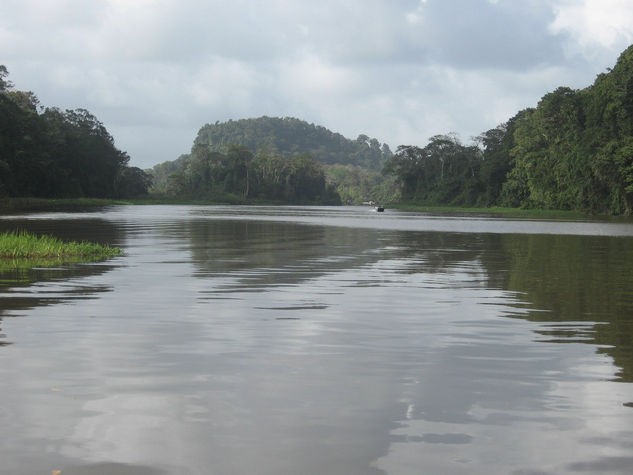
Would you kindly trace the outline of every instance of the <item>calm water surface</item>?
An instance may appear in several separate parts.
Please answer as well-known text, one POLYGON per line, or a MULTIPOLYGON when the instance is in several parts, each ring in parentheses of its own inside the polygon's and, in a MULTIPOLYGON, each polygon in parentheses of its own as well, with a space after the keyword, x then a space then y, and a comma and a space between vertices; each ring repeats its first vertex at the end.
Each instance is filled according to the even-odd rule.
POLYGON ((359 208, 137 206, 108 208, 100 211, 0 217, 0 229, 24 229, 121 246, 126 255, 106 262, 0 274, 0 473, 15 474, 150 474, 439 474, 632 473, 633 464, 633 224, 622 222, 568 222, 427 216, 387 210, 383 215, 359 208))

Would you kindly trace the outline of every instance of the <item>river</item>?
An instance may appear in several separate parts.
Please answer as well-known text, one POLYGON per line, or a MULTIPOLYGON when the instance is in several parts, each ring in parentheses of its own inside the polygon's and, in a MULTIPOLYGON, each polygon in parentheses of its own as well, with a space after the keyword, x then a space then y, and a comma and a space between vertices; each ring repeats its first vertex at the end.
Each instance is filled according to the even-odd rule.
POLYGON ((0 230, 19 229, 121 246, 125 255, 104 262, 0 273, 0 473, 15 474, 179 474, 499 474, 632 473, 633 467, 633 225, 630 221, 509 219, 486 216, 445 216, 345 207, 119 206, 83 212, 0 216, 0 230))

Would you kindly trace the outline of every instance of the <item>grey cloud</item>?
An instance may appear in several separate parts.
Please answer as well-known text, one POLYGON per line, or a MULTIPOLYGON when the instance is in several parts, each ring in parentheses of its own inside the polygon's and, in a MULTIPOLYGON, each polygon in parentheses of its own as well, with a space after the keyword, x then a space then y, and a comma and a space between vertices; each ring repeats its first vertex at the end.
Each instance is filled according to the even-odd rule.
POLYGON ((148 167, 187 152, 198 129, 204 123, 264 115, 297 117, 329 128, 352 138, 363 132, 395 148, 400 143, 423 144, 432 135, 454 131, 464 139, 498 125, 523 107, 533 106, 543 94, 562 84, 580 88, 589 85, 597 73, 614 63, 623 45, 601 46, 601 57, 581 55, 585 44, 576 44, 570 56, 571 36, 567 27, 552 28, 557 6, 562 0, 450 0, 345 0, 300 1, 296 0, 211 0, 113 1, 87 2, 80 0, 10 0, 0 3, 0 64, 6 65, 17 88, 35 91, 44 106, 88 109, 104 123, 121 149, 129 151, 134 165, 148 167))
POLYGON ((501 1, 494 3, 487 0, 455 0, 450 2, 435 0, 429 0, 425 5, 419 27, 420 31, 419 38, 431 58, 439 63, 467 69, 492 68, 515 70, 523 70, 555 64, 560 64, 564 59, 562 43, 564 39, 563 34, 553 35, 547 28, 554 18, 550 2, 536 1, 508 2, 501 1))

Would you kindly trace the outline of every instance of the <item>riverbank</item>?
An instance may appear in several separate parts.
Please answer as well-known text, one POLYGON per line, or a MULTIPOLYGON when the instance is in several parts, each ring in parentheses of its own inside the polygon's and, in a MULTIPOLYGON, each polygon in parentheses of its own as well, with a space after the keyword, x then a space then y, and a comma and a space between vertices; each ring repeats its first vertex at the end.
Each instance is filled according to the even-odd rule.
POLYGON ((278 201, 249 199, 232 195, 225 195, 206 199, 168 198, 154 198, 150 197, 124 200, 85 198, 64 198, 56 199, 34 198, 6 198, 0 199, 0 215, 13 214, 22 212, 75 211, 89 210, 101 207, 121 205, 237 205, 269 205, 273 206, 304 205, 319 205, 319 203, 286 203, 278 201))
MULTIPOLYGON (((231 195, 227 195, 216 199, 205 199, 151 198, 153 197, 123 200, 89 198, 57 199, 29 198, 8 198, 0 199, 0 215, 24 212, 69 211, 75 211, 88 210, 101 207, 121 205, 254 205, 284 206, 297 205, 307 205, 307 203, 287 203, 267 201, 249 200, 231 195)), ((590 214, 586 212, 565 210, 511 208, 497 207, 471 207, 437 206, 420 205, 407 203, 394 203, 386 206, 390 209, 415 212, 462 216, 477 215, 508 217, 546 219, 587 219, 588 217, 617 219, 626 217, 590 214)))
POLYGON ((559 219, 563 218, 572 219, 585 219, 589 216, 586 212, 566 210, 532 209, 495 207, 465 207, 443 206, 430 206, 402 203, 389 205, 389 208, 407 211, 445 215, 477 215, 526 218, 559 219))
POLYGON ((112 205, 118 205, 133 204, 133 201, 123 200, 116 200, 89 198, 64 198, 56 199, 34 198, 4 198, 0 200, 0 214, 8 214, 20 212, 53 211, 63 211, 72 210, 91 209, 112 205))

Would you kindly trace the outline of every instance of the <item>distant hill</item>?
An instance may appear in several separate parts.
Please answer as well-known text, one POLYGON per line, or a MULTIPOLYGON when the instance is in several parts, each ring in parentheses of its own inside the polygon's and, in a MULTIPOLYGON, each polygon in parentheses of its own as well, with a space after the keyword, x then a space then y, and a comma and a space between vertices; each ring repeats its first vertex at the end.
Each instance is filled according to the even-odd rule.
POLYGON ((204 125, 199 131, 190 153, 157 165, 150 172, 153 180, 152 193, 159 196, 204 199, 232 202, 251 202, 272 201, 290 203, 332 204, 341 202, 357 204, 370 199, 391 203, 396 195, 395 180, 380 174, 384 163, 393 155, 388 145, 362 134, 355 141, 322 127, 294 118, 259 117, 204 125))
POLYGON ((384 163, 392 154, 389 146, 365 135, 359 135, 356 140, 351 140, 338 133, 333 132, 324 127, 315 125, 299 119, 290 117, 280 118, 263 116, 258 118, 235 120, 204 125, 198 132, 194 145, 203 144, 209 145, 212 151, 224 153, 229 145, 243 145, 258 155, 277 155, 285 157, 305 153, 324 165, 353 165, 377 171, 381 169, 384 163))

